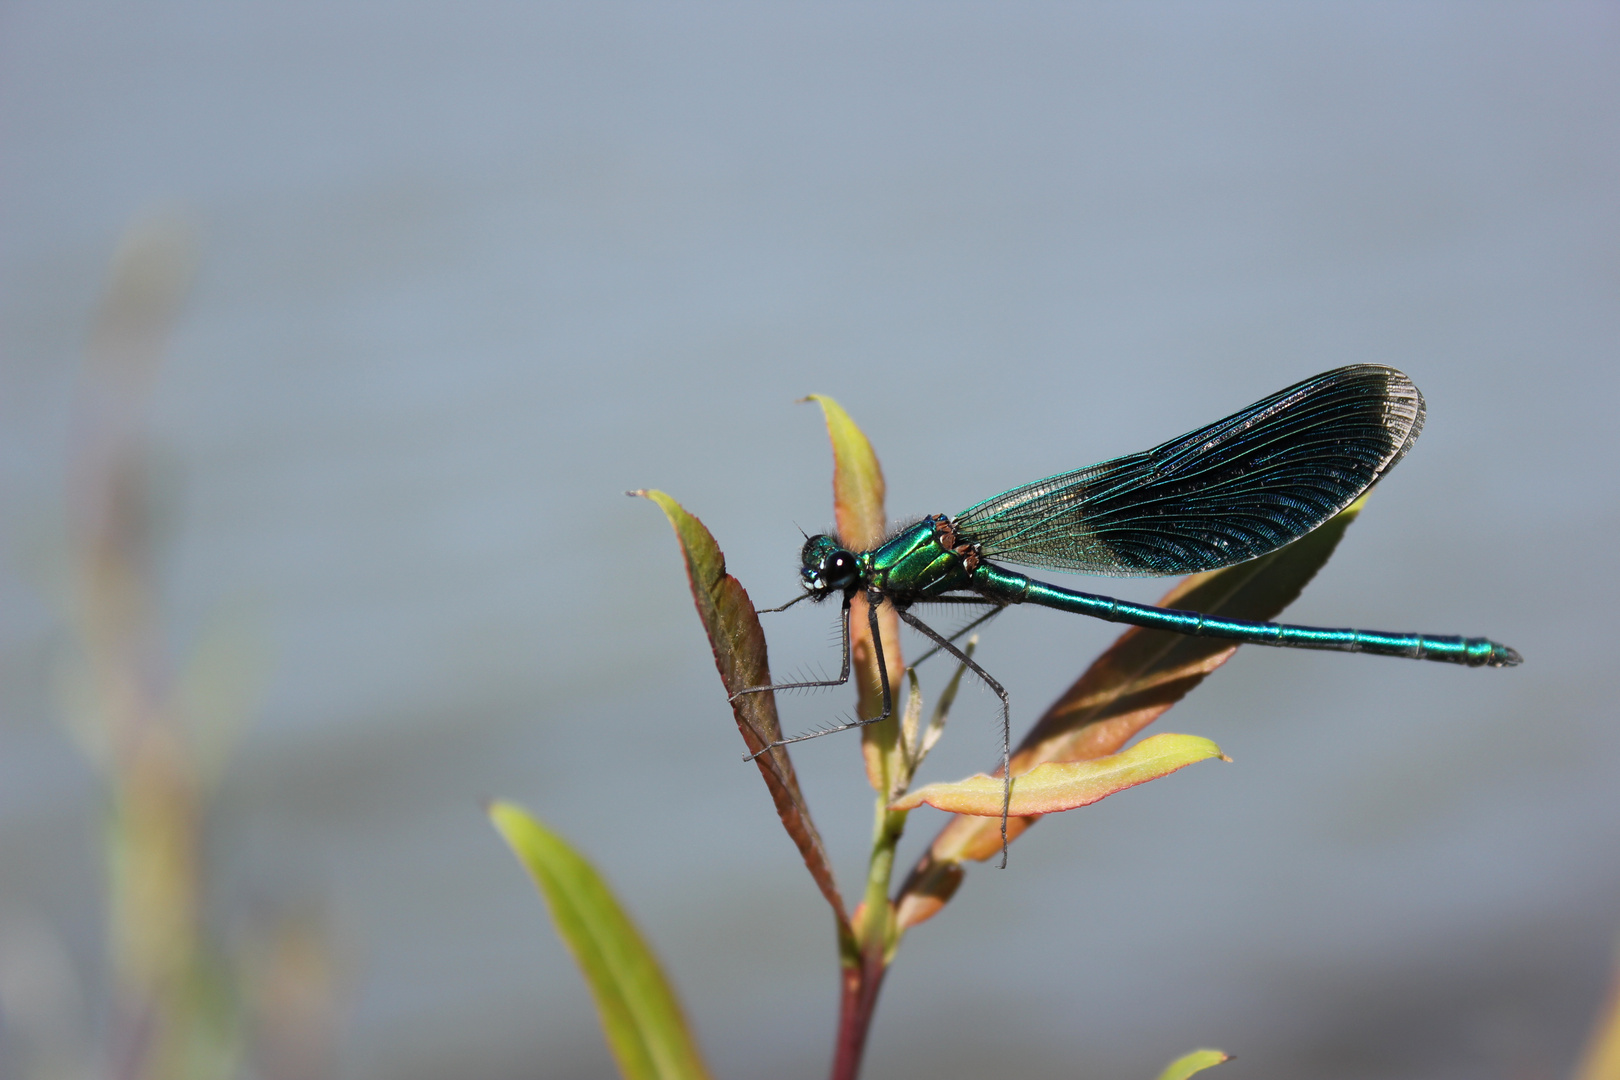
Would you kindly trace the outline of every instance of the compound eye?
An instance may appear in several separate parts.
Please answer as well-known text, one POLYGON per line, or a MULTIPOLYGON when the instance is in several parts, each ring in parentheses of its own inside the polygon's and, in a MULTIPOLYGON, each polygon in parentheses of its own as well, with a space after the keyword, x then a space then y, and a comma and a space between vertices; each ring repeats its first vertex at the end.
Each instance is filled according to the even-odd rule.
POLYGON ((846 587, 858 577, 859 565, 855 556, 846 550, 838 550, 829 554, 821 562, 816 575, 828 589, 841 589, 846 587))

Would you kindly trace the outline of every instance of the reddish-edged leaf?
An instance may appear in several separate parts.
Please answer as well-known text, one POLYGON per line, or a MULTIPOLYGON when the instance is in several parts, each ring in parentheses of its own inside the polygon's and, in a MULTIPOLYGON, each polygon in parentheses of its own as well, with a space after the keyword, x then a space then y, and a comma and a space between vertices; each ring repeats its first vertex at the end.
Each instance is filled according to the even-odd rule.
MULTIPOLYGON (((653 500, 666 513, 681 546, 697 611, 710 641, 717 667, 728 696, 738 690, 770 683, 766 643, 756 612, 743 586, 726 572, 724 556, 704 524, 662 491, 646 490, 629 493, 653 500)), ((810 815, 786 747, 777 747, 754 758, 766 783, 781 820, 825 898, 834 909, 842 940, 851 941, 849 923, 825 846, 810 815)), ((741 696, 732 704, 735 720, 751 755, 781 737, 773 692, 741 696)))
MULTIPOLYGON (((1165 733, 1149 737, 1138 744, 1113 755, 1079 762, 1047 762, 1013 778, 1009 814, 1037 816, 1090 805, 1112 794, 1167 775, 1195 762, 1224 757, 1216 743, 1198 736, 1165 733)), ((1003 808, 1003 786, 1000 778, 981 773, 961 781, 926 785, 889 805, 892 811, 909 810, 924 804, 955 813, 1000 819, 1003 808)))
MULTIPOLYGON (((834 455, 833 485, 836 521, 841 542, 855 551, 874 549, 886 538, 887 524, 884 503, 886 489, 881 467, 869 440, 839 404, 829 396, 816 394, 805 399, 821 405, 834 455)), ((877 613, 893 708, 891 720, 862 728, 862 749, 870 784, 878 791, 889 791, 897 767, 899 696, 905 672, 899 638, 899 619, 891 607, 885 603, 877 613)), ((877 717, 882 711, 881 683, 871 637, 865 596, 856 596, 850 610, 851 654, 858 695, 857 714, 862 720, 877 717)))
MULTIPOLYGON (((1133 627, 1122 634, 1045 713, 1021 742, 1011 762, 1014 776, 1047 762, 1085 761, 1114 753, 1228 659, 1239 646, 1231 641, 1133 627)), ((1292 602, 1330 556, 1365 501, 1365 495, 1333 519, 1298 541, 1266 556, 1231 567, 1185 578, 1159 601, 1160 605, 1238 619, 1270 621, 1292 602)), ((1000 820, 958 815, 943 828, 902 887, 899 899, 899 920, 906 928, 931 918, 951 898, 962 877, 961 862, 997 856, 1001 849, 1000 820)), ((1029 827, 1036 818, 1019 816, 1008 821, 1009 841, 1029 827)))
POLYGON ((588 861, 559 836, 514 804, 497 802, 488 809, 492 821, 537 884, 548 905, 558 933, 573 954, 592 993, 611 1052, 626 1080, 708 1080, 709 1075, 672 988, 647 944, 606 883, 588 861))

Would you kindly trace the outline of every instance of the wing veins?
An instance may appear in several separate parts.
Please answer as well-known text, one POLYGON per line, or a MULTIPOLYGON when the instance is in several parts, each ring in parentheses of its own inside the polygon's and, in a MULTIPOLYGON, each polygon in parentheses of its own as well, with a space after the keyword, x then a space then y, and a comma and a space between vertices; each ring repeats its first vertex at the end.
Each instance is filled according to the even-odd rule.
POLYGON ((1344 507, 1400 459, 1422 428, 1423 398, 1405 376, 1391 368, 1359 364, 1318 375, 1225 418, 1148 450, 1041 480, 975 505, 957 516, 965 537, 981 543, 986 557, 1066 569, 1107 573, 1178 573, 1211 568, 1255 557, 1303 535, 1344 507))

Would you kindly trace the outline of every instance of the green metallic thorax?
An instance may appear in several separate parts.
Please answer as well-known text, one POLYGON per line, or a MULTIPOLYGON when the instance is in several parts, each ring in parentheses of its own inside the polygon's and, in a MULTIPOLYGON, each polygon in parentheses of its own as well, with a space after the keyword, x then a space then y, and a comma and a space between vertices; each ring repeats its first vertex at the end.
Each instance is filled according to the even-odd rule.
POLYGON ((869 585, 887 594, 902 606, 951 592, 970 588, 973 577, 962 554, 945 546, 941 541, 937 522, 944 519, 926 518, 871 551, 858 554, 862 576, 869 585))

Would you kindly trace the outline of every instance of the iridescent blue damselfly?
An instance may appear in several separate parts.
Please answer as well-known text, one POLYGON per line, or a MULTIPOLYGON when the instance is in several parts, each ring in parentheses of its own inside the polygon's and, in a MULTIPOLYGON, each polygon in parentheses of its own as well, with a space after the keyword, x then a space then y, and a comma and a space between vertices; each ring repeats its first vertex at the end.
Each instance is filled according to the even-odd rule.
POLYGON ((1426 404, 1412 381, 1398 369, 1353 364, 1306 379, 1221 420, 1148 450, 1014 488, 953 516, 932 515, 901 529, 873 550, 856 551, 832 535, 808 536, 800 553, 803 594, 786 604, 842 597, 842 663, 838 678, 745 688, 734 695, 844 685, 851 675, 849 614, 853 597, 864 594, 882 693, 882 712, 770 744, 781 745, 888 719, 894 706, 876 612, 886 600, 901 618, 985 682, 1002 701, 1003 866, 1010 790, 1010 699, 1004 687, 954 643, 955 639, 1011 605, 1029 603, 1147 628, 1273 646, 1360 652, 1478 666, 1505 667, 1521 663, 1517 651, 1488 639, 1250 622, 1134 603, 1056 586, 1004 568, 1000 562, 1100 575, 1178 575, 1213 570, 1265 555, 1309 533, 1349 506, 1408 452, 1422 429, 1426 404), (909 610, 919 602, 983 606, 985 612, 948 638, 920 620, 909 610))

